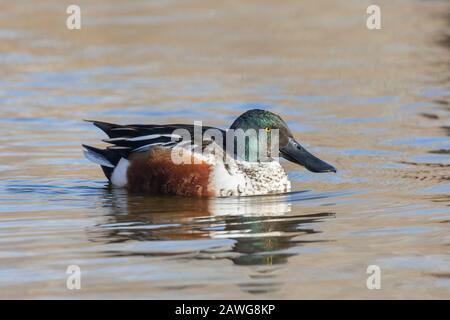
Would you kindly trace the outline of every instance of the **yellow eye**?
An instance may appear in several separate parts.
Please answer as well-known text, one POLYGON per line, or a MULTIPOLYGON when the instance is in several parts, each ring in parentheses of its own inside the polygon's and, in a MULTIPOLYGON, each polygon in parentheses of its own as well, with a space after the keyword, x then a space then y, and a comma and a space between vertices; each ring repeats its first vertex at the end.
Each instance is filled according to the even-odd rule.
POLYGON ((270 127, 265 127, 264 131, 265 130, 268 134, 271 130, 271 128, 270 127))

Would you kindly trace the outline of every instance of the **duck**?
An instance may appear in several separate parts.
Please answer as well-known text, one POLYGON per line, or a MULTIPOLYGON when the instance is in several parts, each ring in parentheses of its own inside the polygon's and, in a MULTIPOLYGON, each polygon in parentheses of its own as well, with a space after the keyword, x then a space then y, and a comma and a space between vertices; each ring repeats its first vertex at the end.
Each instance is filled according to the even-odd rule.
POLYGON ((110 145, 103 149, 83 144, 85 158, 99 165, 112 187, 125 188, 130 192, 158 195, 167 195, 201 197, 234 197, 285 193, 291 191, 291 183, 279 160, 282 158, 299 165, 314 173, 336 172, 336 168, 308 152, 295 138, 287 124, 279 115, 267 110, 251 109, 238 116, 227 130, 199 124, 135 124, 123 125, 93 120, 86 120, 104 132, 109 138, 102 140, 110 145), (244 133, 243 146, 238 145, 237 132, 244 133), (248 132, 258 133, 255 136, 247 135, 248 132))

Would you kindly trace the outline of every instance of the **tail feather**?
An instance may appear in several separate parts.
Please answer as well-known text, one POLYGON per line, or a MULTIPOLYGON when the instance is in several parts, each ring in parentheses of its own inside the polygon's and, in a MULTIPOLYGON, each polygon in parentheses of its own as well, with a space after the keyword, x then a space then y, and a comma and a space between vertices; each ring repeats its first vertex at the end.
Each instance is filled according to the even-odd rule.
POLYGON ((93 124, 104 132, 109 136, 107 137, 112 137, 114 136, 114 132, 111 131, 114 129, 122 127, 119 125, 106 122, 91 120, 85 120, 85 121, 93 123, 93 124))
POLYGON ((113 150, 105 149, 101 149, 86 145, 81 145, 85 148, 84 153, 85 157, 89 160, 101 166, 104 173, 107 178, 111 180, 111 175, 121 158, 121 155, 113 150))

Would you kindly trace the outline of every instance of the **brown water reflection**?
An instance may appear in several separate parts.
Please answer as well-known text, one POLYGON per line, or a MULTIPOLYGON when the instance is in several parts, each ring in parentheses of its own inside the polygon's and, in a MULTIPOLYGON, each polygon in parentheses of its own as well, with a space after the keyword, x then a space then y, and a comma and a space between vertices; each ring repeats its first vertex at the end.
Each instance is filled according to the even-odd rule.
MULTIPOLYGON (((268 294, 278 291, 284 284, 278 277, 278 265, 287 263, 290 257, 301 254, 301 247, 307 248, 310 244, 333 241, 317 238, 311 240, 308 235, 321 233, 319 223, 335 217, 334 213, 324 212, 309 214, 292 214, 291 209, 293 203, 328 197, 324 195, 318 196, 305 195, 305 192, 296 192, 281 196, 263 196, 243 198, 219 199, 188 199, 181 197, 154 197, 131 195, 119 190, 105 189, 105 199, 110 199, 106 205, 110 210, 101 223, 88 230, 90 241, 106 244, 109 249, 101 254, 108 257, 165 257, 188 263, 192 260, 207 261, 228 260, 239 266, 260 266, 238 285, 242 290, 251 294, 268 294), (231 240, 230 245, 224 247, 222 242, 210 245, 203 249, 188 246, 184 249, 170 252, 153 247, 151 243, 167 242, 174 241, 172 249, 177 248, 179 242, 201 241, 207 239, 231 240), (140 248, 123 246, 119 244, 137 241, 146 244, 140 248)), ((173 290, 185 288, 183 285, 163 286, 164 289, 173 290)))
MULTIPOLYGON (((91 237, 92 241, 98 241, 108 243, 119 243, 129 241, 199 240, 208 239, 232 239, 234 243, 230 250, 219 253, 208 250, 198 252, 193 257, 191 252, 188 259, 231 259, 236 265, 273 265, 286 263, 288 258, 295 254, 287 252, 289 248, 302 246, 323 241, 319 239, 309 241, 306 236, 304 240, 301 236, 321 232, 313 228, 324 219, 335 217, 332 213, 323 212, 314 214, 296 215, 291 214, 291 204, 288 196, 272 196, 225 199, 188 199, 176 197, 139 197, 122 194, 122 197, 116 194, 112 197, 111 206, 111 214, 107 216, 107 222, 98 225, 92 230, 91 237)), ((116 251, 107 254, 123 256, 132 255, 165 255, 161 252, 136 252, 116 251)))

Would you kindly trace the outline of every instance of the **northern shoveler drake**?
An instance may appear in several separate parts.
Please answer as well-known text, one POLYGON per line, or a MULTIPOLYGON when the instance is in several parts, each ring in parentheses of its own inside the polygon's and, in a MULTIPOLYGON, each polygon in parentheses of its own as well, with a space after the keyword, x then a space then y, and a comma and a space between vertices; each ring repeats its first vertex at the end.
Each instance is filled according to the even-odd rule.
MULTIPOLYGON (((235 147, 237 138, 221 140, 216 139, 216 135, 207 135, 211 130, 225 137, 227 133, 241 129, 245 132, 252 129, 256 132, 277 133, 279 155, 292 162, 303 166, 311 172, 336 172, 335 168, 311 154, 297 142, 287 125, 277 114, 264 110, 254 109, 245 112, 236 119, 227 131, 212 127, 202 126, 199 132, 195 125, 184 124, 150 125, 121 125, 97 121, 88 120, 107 134, 109 138, 102 141, 113 144, 104 149, 83 145, 86 158, 100 165, 105 175, 113 186, 126 188, 132 191, 148 193, 193 196, 243 196, 290 192, 290 182, 283 168, 275 158, 270 157, 250 159, 250 153, 259 147, 262 138, 257 138, 257 143, 246 143, 244 155, 238 156, 236 151, 229 152, 230 140, 235 147), (174 151, 179 149, 186 151, 192 161, 174 162, 174 151), (195 139, 187 140, 180 132, 184 132, 191 136, 200 132, 202 139, 199 144, 195 139), (214 146, 212 153, 204 153, 205 149, 214 146)), ((265 142, 270 140, 270 136, 265 142)))

